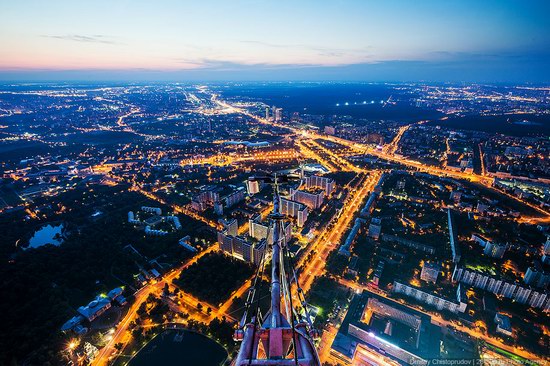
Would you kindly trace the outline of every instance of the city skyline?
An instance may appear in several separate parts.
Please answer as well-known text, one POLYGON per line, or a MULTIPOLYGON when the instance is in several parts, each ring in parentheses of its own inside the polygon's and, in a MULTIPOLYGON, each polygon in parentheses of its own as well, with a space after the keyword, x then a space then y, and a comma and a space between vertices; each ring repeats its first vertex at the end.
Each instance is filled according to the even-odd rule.
POLYGON ((240 1, 228 3, 213 1, 198 3, 166 1, 159 3, 119 1, 115 2, 73 3, 65 1, 47 2, 24 1, 20 2, 3 2, 0 18, 0 80, 124 81, 247 80, 281 81, 285 80, 348 81, 438 81, 546 82, 550 81, 549 26, 545 19, 550 6, 544 1, 465 1, 412 3, 407 1, 377 2, 346 1, 320 4, 309 1, 297 3, 287 2, 240 1))
POLYGON ((186 0, 0 1, 0 324, 0 365, 149 366, 183 364, 187 366, 352 366, 356 365, 423 366, 447 364, 490 365, 545 365, 550 363, 550 63, 550 2, 541 0, 279 0, 186 0))
POLYGON ((548 87, 468 84, 231 83, 121 83, 115 84, 13 83, 0 85, 1 165, 0 195, 1 261, 0 310, 7 332, 0 336, 0 363, 39 365, 146 366, 176 363, 183 359, 188 366, 217 366, 226 358, 241 366, 264 360, 282 365, 428 365, 431 360, 465 360, 496 363, 548 361, 550 337, 546 331, 550 312, 550 199, 548 87), (257 353, 265 336, 272 354, 257 353))

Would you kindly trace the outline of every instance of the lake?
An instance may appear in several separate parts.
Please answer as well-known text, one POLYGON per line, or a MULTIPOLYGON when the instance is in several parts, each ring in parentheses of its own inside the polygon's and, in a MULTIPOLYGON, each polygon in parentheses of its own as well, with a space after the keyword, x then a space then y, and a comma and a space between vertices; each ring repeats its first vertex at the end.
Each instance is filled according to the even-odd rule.
POLYGON ((58 246, 63 242, 63 238, 61 236, 64 228, 63 224, 55 225, 55 226, 49 224, 44 226, 34 233, 32 237, 29 241, 29 246, 24 249, 33 248, 37 248, 47 244, 50 244, 58 246))
POLYGON ((129 366, 154 366, 161 365, 165 366, 174 365, 197 366, 219 366, 225 361, 228 355, 225 349, 219 344, 213 340, 201 334, 189 331, 175 330, 167 330, 154 338, 130 360, 129 366))

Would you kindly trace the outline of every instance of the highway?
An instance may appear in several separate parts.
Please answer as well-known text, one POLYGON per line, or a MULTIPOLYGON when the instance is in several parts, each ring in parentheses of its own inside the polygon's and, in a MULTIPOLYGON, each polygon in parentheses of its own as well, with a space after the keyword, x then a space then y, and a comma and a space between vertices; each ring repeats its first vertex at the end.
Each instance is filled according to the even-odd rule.
MULTIPOLYGON (((113 346, 118 343, 122 343, 125 347, 131 338, 128 328, 131 322, 136 320, 138 316, 137 312, 142 303, 144 303, 150 294, 160 296, 163 290, 165 284, 170 284, 172 280, 176 278, 180 272, 195 263, 206 254, 216 250, 218 246, 212 246, 198 254, 186 263, 176 268, 165 274, 163 278, 158 281, 151 282, 134 293, 134 301, 123 318, 118 324, 112 337, 104 347, 100 351, 90 365, 98 366, 107 365, 116 350, 113 346)), ((190 314, 190 318, 193 318, 193 314, 190 314)))
MULTIPOLYGON (((340 215, 335 224, 328 228, 323 228, 308 248, 297 265, 302 268, 299 281, 303 290, 307 293, 315 278, 324 274, 326 260, 330 252, 337 248, 344 234, 366 198, 377 184, 382 172, 378 170, 368 171, 357 167, 331 149, 326 148, 314 140, 319 139, 340 144, 360 153, 366 153, 430 174, 474 181, 492 189, 492 179, 479 175, 429 166, 416 161, 394 156, 401 138, 411 125, 401 127, 393 141, 381 150, 374 149, 366 145, 332 136, 301 130, 288 126, 275 123, 254 115, 243 109, 235 107, 218 99, 214 93, 211 99, 228 113, 238 113, 251 117, 259 122, 290 130, 296 134, 296 140, 301 153, 322 163, 334 171, 355 171, 359 178, 356 189, 350 189, 340 215), (311 252, 315 253, 313 259, 306 263, 306 259, 311 252)), ((135 293, 135 300, 124 317, 117 326, 112 338, 99 352, 92 365, 107 365, 115 350, 114 345, 118 343, 127 344, 131 337, 127 327, 137 316, 137 310, 150 294, 160 295, 164 286, 178 276, 181 271, 194 263, 204 255, 217 248, 213 246, 198 254, 185 264, 169 272, 157 282, 146 285, 135 293)), ((536 358, 527 352, 503 344, 474 329, 452 324, 435 314, 429 314, 434 322, 443 326, 451 325, 458 330, 526 358, 536 358)), ((251 284, 248 279, 227 301, 218 308, 202 303, 212 308, 212 313, 208 319, 218 316, 226 316, 229 320, 234 320, 227 312, 233 298, 243 296, 251 284)), ((199 300, 188 294, 185 294, 181 305, 174 307, 190 314, 190 318, 195 318, 201 321, 205 320, 205 314, 198 311, 192 312, 199 300)), ((174 210, 204 222, 215 229, 220 229, 220 225, 199 215, 185 207, 170 205, 174 210)), ((323 334, 322 342, 324 346, 321 354, 323 362, 329 358, 329 349, 336 332, 335 328, 323 334)), ((539 207, 509 195, 509 197, 528 205, 547 216, 543 218, 523 218, 527 220, 550 220, 550 214, 539 207)), ((267 160, 275 159, 296 158, 294 154, 280 152, 263 158, 267 160)), ((133 188, 148 197, 164 204, 168 204, 153 193, 145 191, 138 187, 133 188)), ((355 290, 369 290, 365 287, 350 281, 341 280, 341 283, 355 290)), ((376 360, 377 355, 361 354, 367 359, 376 360)), ((215 160, 225 165, 231 163, 231 159, 215 160)))
MULTIPOLYGON (((308 252, 303 255, 300 262, 298 263, 298 267, 304 264, 309 252, 315 250, 316 252, 314 259, 305 264, 299 276, 299 282, 303 290, 307 293, 316 277, 323 275, 325 272, 326 259, 331 251, 336 249, 344 233, 349 226, 356 212, 362 208, 362 204, 378 182, 382 172, 375 171, 369 176, 360 180, 358 190, 351 192, 351 196, 343 206, 343 210, 335 225, 329 230, 326 229, 321 232, 312 244, 308 252)), ((328 330, 323 331, 320 346, 319 356, 322 362, 327 362, 330 358, 330 348, 337 332, 335 327, 331 326, 328 330)))
MULTIPOLYGON (((482 175, 451 170, 426 165, 413 160, 395 156, 400 140, 404 134, 412 125, 402 126, 392 142, 388 144, 381 150, 374 149, 363 144, 328 135, 322 135, 315 132, 305 131, 272 122, 256 116, 217 100, 221 104, 232 108, 236 111, 247 115, 262 123, 270 124, 293 131, 298 136, 300 148, 312 155, 316 155, 311 148, 312 144, 331 158, 329 162, 325 158, 321 161, 330 167, 359 172, 359 169, 349 169, 349 165, 345 163, 345 159, 315 142, 307 144, 307 149, 303 148, 306 139, 322 139, 343 145, 357 152, 370 154, 389 161, 405 165, 410 168, 437 176, 448 177, 476 182, 488 188, 526 205, 541 213, 545 217, 524 217, 517 221, 533 223, 550 223, 550 213, 543 209, 519 198, 496 189, 492 185, 492 179, 482 175)), ((374 179, 376 173, 372 174, 370 179, 356 191, 352 193, 350 200, 344 205, 344 211, 332 229, 322 231, 317 237, 303 257, 298 266, 301 266, 312 250, 317 252, 313 260, 306 264, 301 273, 299 281, 306 294, 315 278, 325 273, 325 265, 327 256, 338 244, 344 231, 348 228, 354 214, 365 197, 375 186, 378 179, 374 179)), ((443 327, 450 326, 457 330, 513 353, 528 359, 537 359, 537 356, 519 348, 508 346, 491 337, 477 329, 449 322, 434 313, 430 313, 433 322, 443 327)), ((324 349, 330 346, 336 334, 333 328, 330 332, 325 331, 321 342, 324 348, 320 351, 321 360, 324 362, 330 359, 330 353, 324 349)), ((369 290, 365 287, 342 279, 341 283, 355 290, 369 290)), ((360 355, 370 361, 376 361, 378 356, 364 352, 360 355)), ((382 297, 387 295, 380 290, 382 297)), ((425 123, 421 121, 416 124, 425 123)))
POLYGON ((303 290, 307 293, 316 277, 325 273, 325 265, 328 254, 338 246, 342 236, 350 226, 356 212, 360 210, 364 201, 377 184, 382 172, 374 171, 367 177, 361 180, 356 191, 350 191, 350 195, 344 204, 342 212, 335 225, 328 229, 323 229, 316 238, 308 251, 302 257, 298 263, 298 267, 302 266, 310 251, 316 250, 316 254, 313 259, 306 264, 300 274, 300 283, 303 290))
POLYGON ((381 150, 377 149, 365 144, 348 140, 334 136, 322 134, 312 131, 304 130, 267 120, 261 117, 255 115, 241 108, 234 107, 227 103, 220 100, 215 96, 213 100, 219 105, 225 109, 229 109, 234 113, 240 113, 254 119, 260 123, 270 125, 289 130, 301 138, 320 139, 340 144, 349 148, 360 154, 368 154, 396 163, 401 164, 418 171, 441 177, 447 177, 466 180, 479 183, 489 189, 504 195, 514 200, 530 207, 545 216, 542 217, 526 217, 522 218, 522 222, 528 222, 534 224, 544 224, 550 222, 550 212, 540 207, 522 199, 497 189, 493 187, 493 179, 487 176, 442 168, 426 165, 414 160, 394 155, 400 140, 408 128, 413 125, 425 123, 427 121, 419 121, 414 124, 402 127, 399 130, 393 141, 381 150))
MULTIPOLYGON (((409 124, 403 126, 399 128, 397 133, 393 140, 389 143, 384 146, 382 150, 385 154, 391 155, 393 156, 397 150, 399 146, 399 144, 405 132, 410 129, 410 127, 416 124, 409 124)), ((425 121, 415 123, 418 124, 425 123, 425 121)))
POLYGON ((489 189, 530 207, 535 210, 544 215, 544 217, 530 217, 524 219, 529 219, 531 223, 546 223, 550 218, 550 212, 538 206, 502 191, 493 187, 493 178, 473 173, 451 170, 423 164, 417 161, 395 155, 391 153, 387 153, 356 142, 350 141, 333 136, 320 135, 316 133, 307 133, 316 138, 321 138, 341 144, 352 148, 361 153, 369 154, 396 163, 401 164, 418 171, 441 177, 447 177, 466 180, 478 183, 489 189))

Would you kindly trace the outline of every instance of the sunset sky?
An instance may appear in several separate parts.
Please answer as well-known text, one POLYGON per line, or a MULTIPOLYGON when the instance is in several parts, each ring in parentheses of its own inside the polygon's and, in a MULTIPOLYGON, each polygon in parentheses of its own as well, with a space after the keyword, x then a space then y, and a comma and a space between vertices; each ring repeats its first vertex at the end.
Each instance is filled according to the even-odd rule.
POLYGON ((38 1, 22 0, 14 1, 0 0, 0 79, 74 80, 187 80, 205 79, 212 80, 378 80, 550 81, 550 1, 508 0, 411 1, 405 0, 373 1, 285 1, 232 0, 170 1, 117 0, 74 1, 62 0, 38 1))

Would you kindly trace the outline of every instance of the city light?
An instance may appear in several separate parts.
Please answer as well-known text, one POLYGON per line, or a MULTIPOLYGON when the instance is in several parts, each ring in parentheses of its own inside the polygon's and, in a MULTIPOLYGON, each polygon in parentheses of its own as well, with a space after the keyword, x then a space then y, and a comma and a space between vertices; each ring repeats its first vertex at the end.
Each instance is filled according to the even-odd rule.
MULTIPOLYGON (((89 75, 76 83, 64 79, 32 82, 41 69, 25 75, 26 62, 35 62, 29 50, 20 65, 22 81, 8 80, 0 86, 0 212, 6 270, 3 321, 6 335, 0 349, 0 365, 12 362, 105 366, 132 363, 163 350, 162 342, 176 342, 182 360, 215 355, 207 346, 193 347, 188 335, 212 341, 220 352, 220 361, 242 366, 256 364, 335 364, 424 365, 434 360, 492 360, 496 363, 548 362, 550 294, 550 230, 548 113, 550 92, 545 79, 516 81, 519 74, 509 71, 511 81, 494 83, 488 75, 508 70, 487 49, 483 82, 466 82, 483 43, 468 26, 457 33, 480 42, 471 58, 453 69, 454 78, 431 82, 422 80, 434 71, 446 75, 441 65, 425 74, 423 67, 458 57, 450 48, 415 61, 416 29, 408 30, 405 62, 389 49, 381 61, 364 53, 365 44, 327 44, 340 38, 324 35, 326 42, 300 41, 304 33, 282 27, 297 38, 282 43, 252 39, 236 43, 225 36, 224 52, 211 48, 209 58, 192 59, 209 47, 199 44, 173 48, 167 59, 193 65, 193 77, 187 81, 188 70, 174 69, 166 80, 146 81, 164 75, 165 70, 86 69, 89 75), (248 47, 259 47, 274 57, 269 67, 258 59, 238 60, 248 47), (92 81, 96 75, 116 73, 123 77, 142 71, 149 76, 139 81, 92 81), (414 62, 407 71, 413 78, 387 77, 387 69, 414 62), (230 72, 249 80, 264 74, 271 81, 221 81, 230 72), (301 81, 274 81, 296 67, 301 81), (332 69, 329 81, 313 81, 312 72, 332 69), (377 79, 410 81, 337 80, 359 74, 377 79), (308 62, 313 56, 339 61, 320 65, 308 62), (300 63, 280 63, 292 53, 300 63), (228 49, 235 55, 216 61, 228 49)), ((131 37, 120 32, 85 34, 84 29, 66 32, 63 21, 55 31, 43 24, 40 52, 52 52, 72 43, 75 52, 108 50, 115 56, 132 49, 131 37)), ((274 17, 273 9, 242 24, 254 31, 253 22, 274 17)), ((505 43, 523 37, 523 31, 490 46, 506 50, 505 43)), ((467 44, 449 36, 444 45, 468 49, 467 44)), ((213 28, 204 26, 201 31, 195 34, 212 39, 213 28)), ((486 14, 484 26, 496 30, 493 18, 486 14)), ((454 12, 441 12, 452 29, 454 12)), ((531 70, 528 54, 522 60, 525 74, 531 70)), ((529 23, 522 12, 510 21, 529 23)), ((397 19, 390 33, 403 31, 397 19)), ((146 61, 135 54, 135 67, 146 61)), ((133 20, 136 5, 127 11, 133 20)), ((81 64, 97 59, 91 54, 81 64)), ((287 14, 306 19, 301 12, 287 14)), ((156 54, 161 61, 163 43, 156 54)), ((217 15, 204 9, 199 14, 217 15)))

